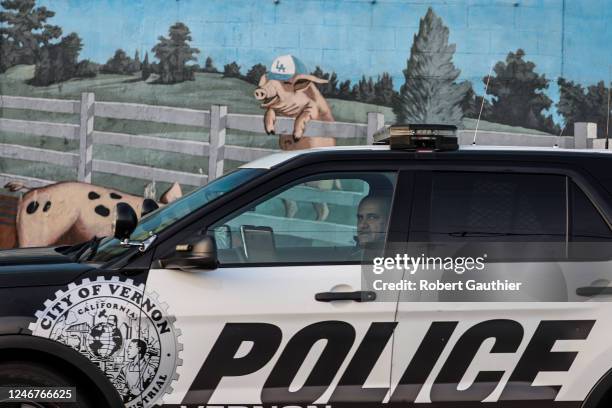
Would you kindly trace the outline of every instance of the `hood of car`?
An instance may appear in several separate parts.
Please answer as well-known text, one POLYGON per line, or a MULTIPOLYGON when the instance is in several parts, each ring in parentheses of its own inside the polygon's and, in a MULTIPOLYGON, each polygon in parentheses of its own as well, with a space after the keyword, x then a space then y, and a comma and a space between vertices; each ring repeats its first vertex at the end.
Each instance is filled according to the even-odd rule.
POLYGON ((67 284, 86 271, 95 268, 91 265, 75 263, 71 258, 56 251, 55 248, 23 248, 25 249, 6 250, 0 251, 0 287, 6 288, 12 287, 67 284))
POLYGON ((31 264, 52 264, 72 262, 70 258, 60 253, 53 246, 48 248, 26 248, 0 251, 0 267, 31 264))

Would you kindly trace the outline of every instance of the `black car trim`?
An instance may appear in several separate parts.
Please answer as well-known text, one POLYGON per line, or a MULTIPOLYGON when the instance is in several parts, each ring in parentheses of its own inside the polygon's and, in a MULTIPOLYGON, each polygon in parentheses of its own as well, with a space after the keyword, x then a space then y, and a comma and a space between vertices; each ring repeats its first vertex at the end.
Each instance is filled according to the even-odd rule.
POLYGON ((44 263, 40 263, 36 264, 34 259, 30 265, 0 266, 0 288, 4 289, 9 288, 39 286, 56 286, 65 285, 76 280, 80 276, 94 269, 91 265, 87 265, 72 263, 65 263, 61 264, 55 263, 48 264, 44 263))
POLYGON ((28 329, 29 323, 35 319, 30 316, 2 316, 0 319, 0 336, 5 335, 17 334, 21 334, 28 333, 28 329))
POLYGON ((387 234, 387 243, 402 242, 407 239, 415 196, 414 193, 416 172, 411 170, 404 169, 400 171, 396 184, 396 190, 392 204, 391 213, 387 234))

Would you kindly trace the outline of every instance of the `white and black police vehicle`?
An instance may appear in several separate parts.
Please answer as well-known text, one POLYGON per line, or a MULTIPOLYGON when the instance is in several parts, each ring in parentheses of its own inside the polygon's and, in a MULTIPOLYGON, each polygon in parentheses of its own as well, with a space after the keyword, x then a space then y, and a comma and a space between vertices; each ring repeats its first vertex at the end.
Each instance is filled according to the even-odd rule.
POLYGON ((4 405, 23 407, 178 407, 243 406, 418 407, 610 407, 612 400, 612 291, 605 276, 576 273, 568 280, 565 269, 607 264, 606 244, 612 240, 612 153, 561 149, 459 147, 452 127, 428 126, 391 127, 391 137, 381 145, 316 149, 275 154, 249 163, 137 221, 132 208, 121 203, 116 207, 115 235, 70 247, 19 249, 0 252, 0 386, 4 405), (504 279, 535 278, 544 286, 516 301, 435 297, 424 301, 376 299, 378 294, 361 285, 369 246, 386 252, 393 245, 412 242, 470 245, 488 250, 487 264, 505 261, 504 279), (512 250, 495 256, 494 242, 506 242, 512 250))

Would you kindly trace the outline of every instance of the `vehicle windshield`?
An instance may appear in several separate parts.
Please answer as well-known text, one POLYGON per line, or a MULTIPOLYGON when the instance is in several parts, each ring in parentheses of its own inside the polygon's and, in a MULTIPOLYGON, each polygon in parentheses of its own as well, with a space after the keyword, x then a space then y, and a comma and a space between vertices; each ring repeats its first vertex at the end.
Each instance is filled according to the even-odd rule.
MULTIPOLYGON (((129 238, 133 240, 142 240, 153 234, 157 234, 165 228, 203 206, 233 190, 264 172, 263 169, 244 168, 238 169, 195 190, 166 206, 160 208, 141 219, 138 225, 129 238)), ((112 237, 106 237, 100 243, 97 252, 90 260, 94 262, 105 262, 129 249, 120 246, 120 241, 112 237)))

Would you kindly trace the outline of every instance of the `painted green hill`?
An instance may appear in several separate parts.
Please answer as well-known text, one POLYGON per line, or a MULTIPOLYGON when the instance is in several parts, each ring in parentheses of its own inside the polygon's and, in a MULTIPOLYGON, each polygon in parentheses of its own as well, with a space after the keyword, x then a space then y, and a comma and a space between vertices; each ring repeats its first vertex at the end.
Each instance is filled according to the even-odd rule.
MULTIPOLYGON (((0 76, 0 94, 50 98, 79 99, 82 92, 94 92, 98 101, 125 102, 172 106, 208 110, 212 104, 228 105, 230 113, 264 114, 253 96, 255 86, 245 81, 235 78, 223 78, 221 74, 196 73, 196 80, 171 85, 149 84, 142 81, 136 76, 101 74, 91 79, 77 79, 45 87, 29 86, 25 81, 33 76, 33 66, 16 66, 0 76)), ((394 118, 390 108, 342 100, 330 100, 337 120, 349 122, 367 122, 367 112, 383 112, 386 117, 394 118)))
MULTIPOLYGON (((100 74, 94 79, 77 79, 46 87, 37 87, 26 84, 25 81, 33 77, 34 66, 16 66, 0 76, 0 94, 50 98, 79 99, 82 92, 95 92, 97 100, 103 101, 126 102, 191 108, 208 110, 212 104, 228 105, 230 113, 263 114, 253 96, 255 86, 245 81, 234 78, 223 78, 221 74, 196 73, 196 80, 170 85, 154 85, 140 81, 138 76, 100 74)), ((384 114, 386 122, 393 123, 395 118, 391 108, 358 102, 335 99, 329 99, 336 120, 347 122, 366 122, 368 112, 379 112, 384 114)), ((545 134, 535 130, 481 121, 479 129, 507 132, 538 134, 545 134)), ((465 119, 464 124, 465 129, 474 129, 475 119, 465 119)))
MULTIPOLYGON (((170 85, 148 84, 133 76, 101 74, 91 79, 78 79, 45 87, 34 87, 25 82, 33 76, 34 66, 17 66, 0 75, 0 95, 12 95, 45 98, 80 99, 81 92, 94 92, 98 101, 128 102, 208 110, 212 104, 228 105, 229 113, 264 114, 253 96, 255 86, 242 80, 234 78, 223 78, 221 74, 197 73, 194 81, 170 85)), ((207 170, 207 162, 205 158, 168 153, 145 149, 128 149, 118 146, 94 146, 94 158, 125 162, 196 173, 207 170)), ((94 127, 99 130, 173 138, 208 141, 207 129, 186 126, 168 125, 155 123, 97 118, 94 127)), ((0 161, 0 173, 8 173, 55 180, 67 180, 76 178, 76 171, 43 163, 4 159, 0 161)), ((395 118, 390 108, 350 101, 329 99, 336 121, 366 123, 368 111, 384 113, 386 123, 393 123, 395 118)), ((74 141, 4 132, 0 132, 0 143, 17 144, 61 151, 74 151, 79 148, 74 141)), ((29 120, 78 123, 78 117, 74 115, 7 109, 0 109, 0 117, 29 120)), ((277 148, 277 137, 245 132, 228 132, 227 143, 242 146, 272 148, 277 148)), ((141 193, 146 181, 94 173, 94 183, 111 186, 133 193, 141 193)), ((541 133, 536 131, 485 122, 481 122, 480 129, 513 132, 541 133)), ((361 144, 363 140, 346 140, 340 140, 338 144, 361 144)), ((473 130, 476 121, 466 118, 465 127, 473 130)), ((226 168, 230 169, 240 164, 228 162, 226 168)), ((164 184, 160 182, 160 189, 165 188, 164 184)))

